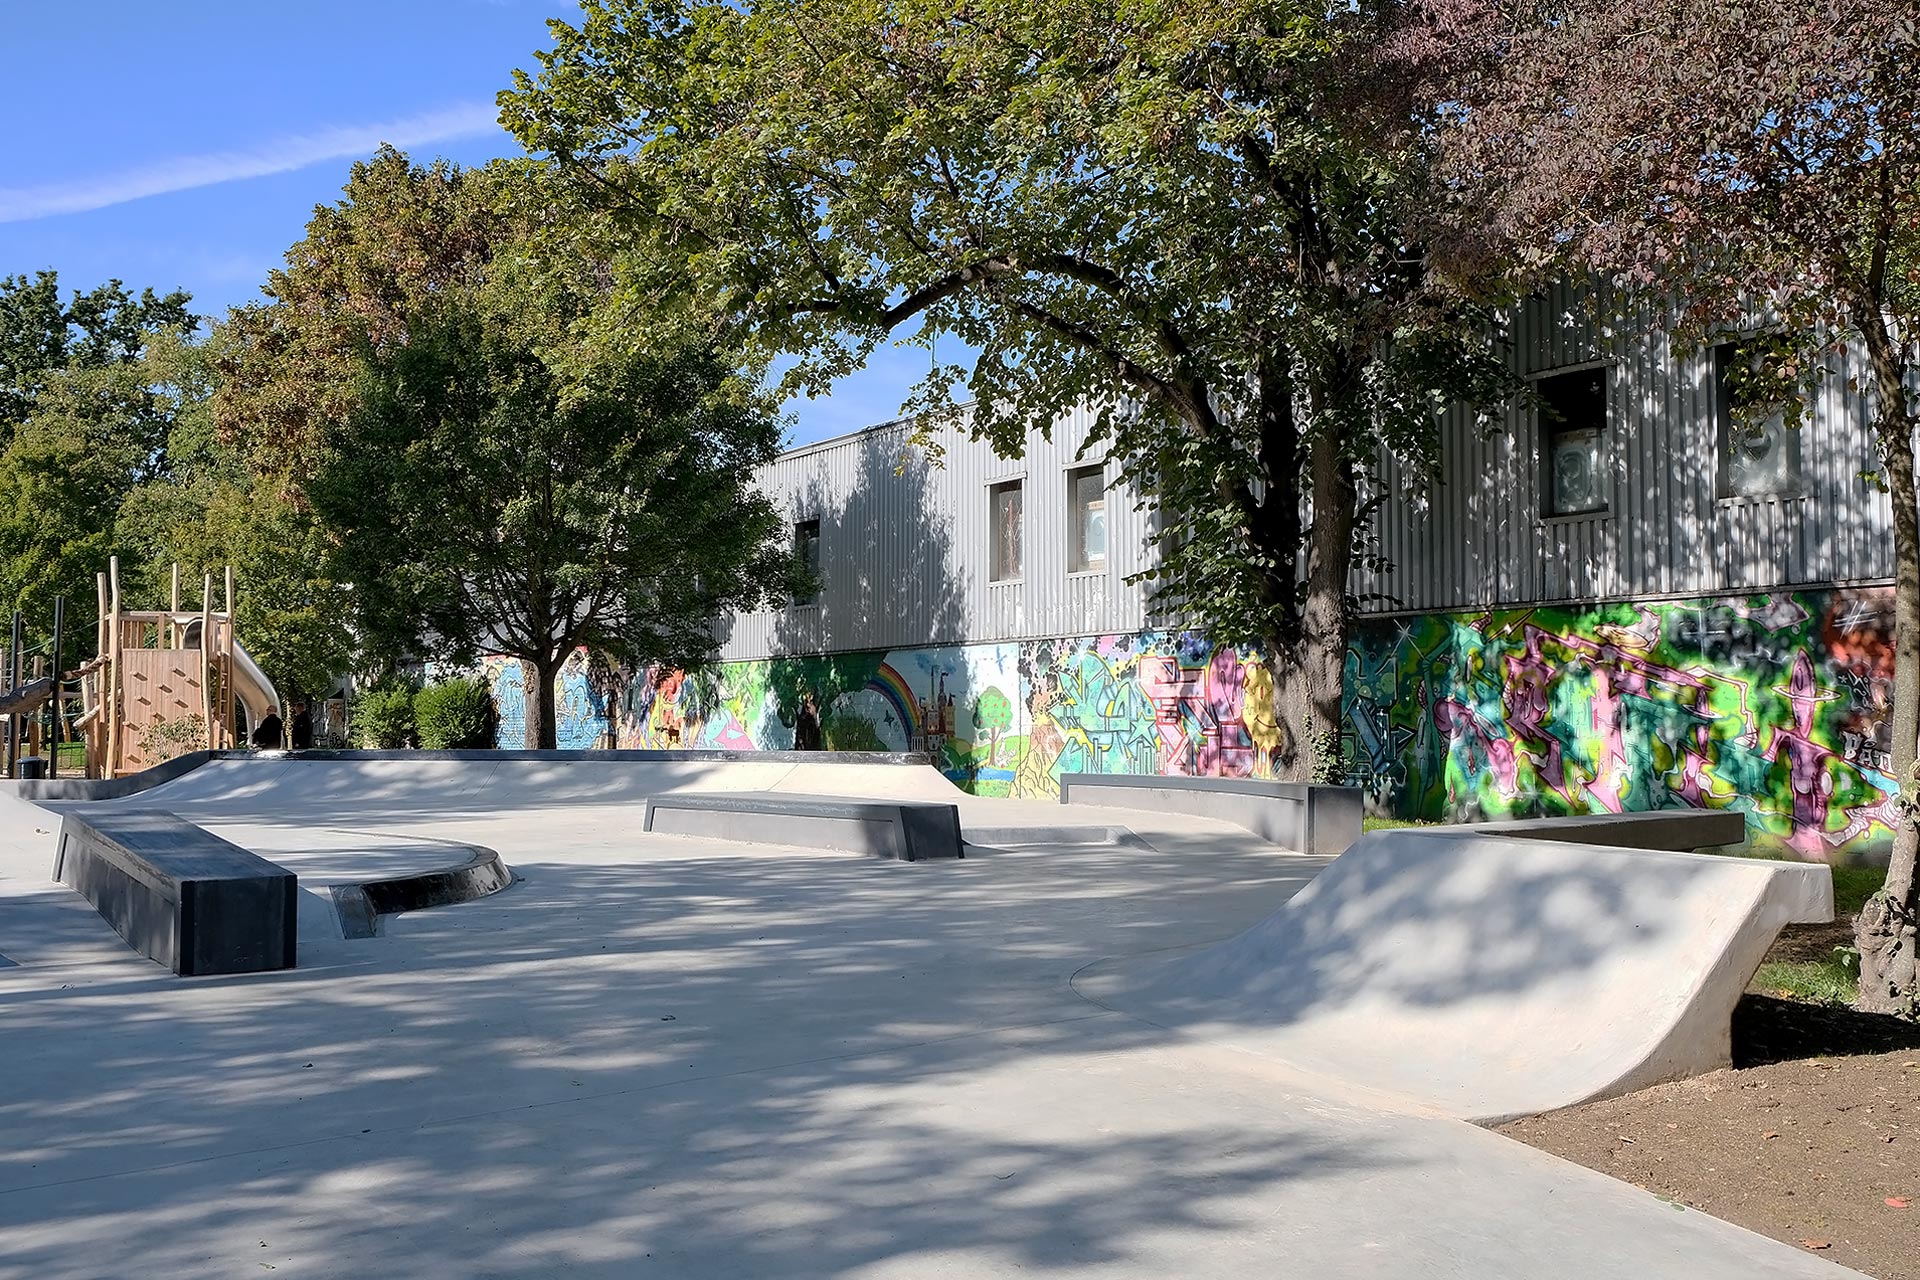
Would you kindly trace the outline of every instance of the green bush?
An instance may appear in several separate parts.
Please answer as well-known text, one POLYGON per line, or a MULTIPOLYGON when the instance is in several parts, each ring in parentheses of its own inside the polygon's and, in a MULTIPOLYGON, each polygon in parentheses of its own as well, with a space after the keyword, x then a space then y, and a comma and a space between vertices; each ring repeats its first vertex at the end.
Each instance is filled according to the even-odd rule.
POLYGON ((352 705, 352 732, 356 746, 371 749, 401 749, 412 745, 415 732, 414 700, 415 692, 410 684, 386 682, 362 690, 354 699, 352 705))
POLYGON ((414 696, 413 711, 421 747, 431 750, 491 747, 494 739, 493 705, 490 687, 484 678, 461 677, 425 686, 414 696))

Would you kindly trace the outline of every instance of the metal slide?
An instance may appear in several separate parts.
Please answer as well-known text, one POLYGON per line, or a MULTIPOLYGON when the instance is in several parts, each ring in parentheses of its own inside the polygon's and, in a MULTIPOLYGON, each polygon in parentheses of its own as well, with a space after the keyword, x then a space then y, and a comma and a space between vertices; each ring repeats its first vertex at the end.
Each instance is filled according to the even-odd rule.
POLYGON ((283 724, 282 736, 284 741, 285 731, 279 696, 273 685, 250 656, 241 642, 236 637, 232 646, 232 675, 236 699, 246 712, 248 735, 260 725, 269 713, 281 717, 283 724))

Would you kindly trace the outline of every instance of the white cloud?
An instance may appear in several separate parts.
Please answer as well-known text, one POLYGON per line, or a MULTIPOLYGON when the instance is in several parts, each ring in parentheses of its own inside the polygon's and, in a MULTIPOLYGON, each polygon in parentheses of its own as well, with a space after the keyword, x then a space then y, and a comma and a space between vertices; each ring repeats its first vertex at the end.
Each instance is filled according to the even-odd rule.
POLYGON ((0 188, 0 224, 93 210, 151 196, 292 171, 330 160, 367 157, 384 142, 405 149, 481 134, 497 128, 497 109, 492 103, 470 103, 379 124, 337 127, 279 138, 245 149, 173 158, 117 173, 25 187, 0 188))

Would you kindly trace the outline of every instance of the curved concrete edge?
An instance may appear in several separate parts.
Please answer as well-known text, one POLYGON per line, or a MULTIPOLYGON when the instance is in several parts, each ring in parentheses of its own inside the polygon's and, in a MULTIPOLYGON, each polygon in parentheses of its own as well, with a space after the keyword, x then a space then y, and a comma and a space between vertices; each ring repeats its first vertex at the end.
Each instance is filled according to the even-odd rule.
POLYGON ((930 767, 930 758, 923 753, 684 750, 392 750, 306 750, 300 751, 222 749, 193 751, 139 772, 111 779, 61 778, 38 780, 0 780, 0 784, 26 801, 95 801, 120 799, 172 782, 215 760, 235 760, 284 763, 293 762, 349 761, 547 763, 580 761, 613 763, 744 762, 906 766, 930 767))
POLYGON ((199 750, 184 754, 145 770, 111 779, 61 778, 15 781, 6 784, 12 792, 27 801, 93 801, 118 799, 137 794, 185 776, 213 760, 252 754, 245 752, 199 750))
POLYGON ((611 763, 742 762, 928 766, 931 759, 924 753, 767 751, 737 751, 714 749, 616 749, 548 750, 454 749, 442 750, 374 750, 348 749, 214 753, 222 757, 272 758, 293 761, 445 761, 466 762, 606 762, 611 763))
POLYGON ((1612 1096, 1729 1065, 1733 1008, 1783 925, 1832 919, 1831 874, 1825 865, 1497 837, 1483 833, 1398 830, 1370 834, 1267 919, 1231 939, 1174 956, 1140 957, 1092 965, 1073 984, 1090 1001, 1456 1117, 1487 1124, 1612 1096))
POLYGON ((384 916, 474 901, 500 891, 513 883, 514 874, 496 851, 476 844, 449 845, 467 851, 467 857, 457 865, 365 882, 333 885, 327 887, 343 939, 378 936, 384 916))
POLYGON ((1037 825, 1010 827, 970 827, 963 824, 964 843, 970 848, 1017 848, 1031 846, 1099 848, 1151 848, 1151 844, 1126 826, 1037 825))

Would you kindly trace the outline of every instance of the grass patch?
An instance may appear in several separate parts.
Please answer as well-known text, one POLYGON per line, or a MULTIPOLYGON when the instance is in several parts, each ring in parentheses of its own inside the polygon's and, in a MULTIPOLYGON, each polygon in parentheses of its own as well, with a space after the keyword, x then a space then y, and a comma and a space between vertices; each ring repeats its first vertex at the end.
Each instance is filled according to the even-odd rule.
POLYGON ((1754 976, 1753 986, 1781 997, 1832 1006, 1850 1006, 1857 995, 1857 969, 1851 957, 1837 949, 1834 954, 1825 959, 1813 961, 1774 961, 1763 964, 1754 976))
POLYGON ((1368 815, 1363 817, 1363 832, 1408 828, 1429 827, 1443 824, 1427 821, 1402 819, 1390 817, 1368 815))

